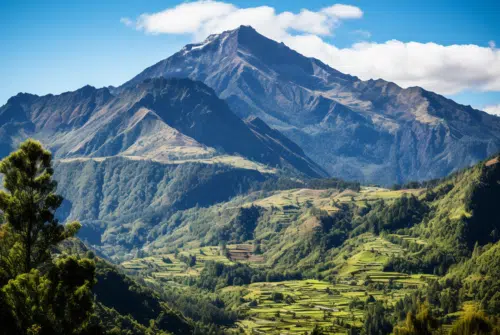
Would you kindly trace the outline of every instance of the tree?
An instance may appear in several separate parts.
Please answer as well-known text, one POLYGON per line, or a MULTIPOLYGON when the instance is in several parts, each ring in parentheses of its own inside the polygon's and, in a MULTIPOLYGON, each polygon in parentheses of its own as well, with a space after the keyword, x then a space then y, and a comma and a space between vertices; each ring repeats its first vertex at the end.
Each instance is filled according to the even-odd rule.
POLYGON ((0 325, 0 335, 8 335, 88 334, 100 334, 100 328, 93 318, 93 295, 91 289, 95 282, 95 263, 88 259, 78 259, 74 257, 61 257, 52 262, 51 252, 58 243, 76 234, 81 225, 77 221, 65 226, 60 225, 55 217, 55 212, 62 202, 63 198, 55 193, 57 184, 52 179, 51 153, 46 151, 38 141, 28 140, 20 145, 20 149, 8 156, 0 162, 0 172, 4 174, 4 187, 7 191, 0 191, 0 209, 4 216, 0 230, 0 325))
POLYGON ((434 330, 438 328, 438 322, 431 313, 429 304, 426 302, 422 304, 418 303, 418 310, 416 314, 410 311, 407 315, 404 326, 396 326, 394 330, 394 334, 399 335, 432 335, 434 330))
POLYGON ((365 316, 364 329, 366 334, 375 335, 381 335, 390 334, 392 331, 392 325, 387 319, 385 315, 385 310, 381 302, 377 301, 376 303, 368 304, 365 316))
POLYGON ((468 309, 461 317, 461 318, 454 323, 450 332, 450 335, 477 335, 496 334, 500 334, 500 332, 483 312, 479 312, 474 310, 468 309))
POLYGON ((317 323, 311 333, 311 335, 323 335, 324 333, 322 329, 321 329, 318 325, 317 323))
POLYGON ((4 214, 6 223, 10 234, 14 235, 15 242, 13 246, 17 247, 17 255, 22 257, 21 263, 25 273, 29 273, 31 269, 35 268, 50 259, 50 248, 66 238, 75 234, 80 227, 79 223, 73 223, 64 228, 55 218, 55 212, 62 202, 63 198, 55 193, 57 183, 52 179, 53 171, 51 164, 51 153, 43 148, 38 141, 28 140, 21 144, 20 148, 1 161, 0 166, 0 173, 4 174, 4 187, 7 191, 0 191, 0 209, 4 214))
POLYGON ((36 334, 40 335, 59 334, 87 334, 95 330, 96 325, 91 323, 91 318, 93 310, 93 300, 92 287, 95 281, 95 264, 87 259, 78 260, 74 257, 63 257, 56 262, 47 275, 42 275, 39 270, 33 269, 28 273, 24 273, 11 280, 1 289, 2 299, 6 307, 8 314, 6 318, 12 321, 3 325, 4 329, 0 330, 0 334, 36 334))
POLYGON ((284 297, 282 293, 280 292, 274 292, 271 294, 271 298, 274 302, 279 303, 283 301, 284 297))
POLYGON ((260 240, 256 239, 254 241, 254 245, 253 252, 255 255, 259 255, 262 254, 261 244, 260 240))

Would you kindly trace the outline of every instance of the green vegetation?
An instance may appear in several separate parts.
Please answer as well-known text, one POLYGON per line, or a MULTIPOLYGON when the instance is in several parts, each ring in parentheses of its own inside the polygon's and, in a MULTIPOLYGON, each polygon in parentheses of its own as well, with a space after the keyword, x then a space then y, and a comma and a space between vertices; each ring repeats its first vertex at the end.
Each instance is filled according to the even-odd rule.
MULTIPOLYGON (((155 228, 156 237, 143 248, 144 256, 123 263, 130 273, 140 274, 150 286, 162 290, 170 287, 171 294, 206 297, 205 302, 212 300, 228 314, 218 319, 217 324, 234 329, 234 323, 245 333, 302 334, 307 331, 326 334, 343 333, 387 334, 392 332, 400 334, 447 333, 459 325, 469 306, 477 306, 474 312, 484 316, 491 332, 499 322, 491 316, 499 313, 498 277, 497 230, 500 226, 493 204, 500 194, 498 188, 499 164, 479 165, 441 180, 419 185, 426 188, 389 190, 373 187, 334 189, 294 189, 259 191, 237 197, 228 202, 179 212, 155 228)), ((201 316, 191 312, 194 318, 201 320, 201 316)), ((212 315, 207 308, 203 315, 212 315)))
POLYGON ((94 334, 184 334, 193 332, 193 327, 181 316, 173 312, 156 294, 142 287, 101 260, 72 237, 77 233, 80 223, 74 222, 62 227, 55 217, 55 212, 62 204, 63 198, 55 193, 57 184, 52 178, 51 154, 43 148, 39 142, 29 140, 21 144, 20 149, 4 159, 0 164, 0 171, 4 176, 4 191, 0 191, 0 208, 3 214, 0 229, 0 334, 11 335, 94 334))
MULTIPOLYGON (((195 199, 201 199, 217 173, 224 181, 240 178, 216 166, 164 171, 155 180, 171 179, 156 196, 168 195, 168 205, 157 205, 158 212, 151 212, 152 221, 130 215, 106 217, 111 223, 103 236, 107 244, 98 246, 97 254, 104 252, 122 263, 117 267, 98 257, 74 237, 80 226, 77 222, 59 226, 55 213, 64 201, 55 191, 50 156, 37 142, 29 141, 0 164, 6 191, 0 193, 0 208, 3 214, 0 229, 0 321, 8 326, 4 334, 284 334, 493 334, 499 332, 500 292, 500 223, 495 206, 500 196, 500 164, 480 164, 439 181, 416 185, 424 188, 391 190, 342 182, 336 179, 297 181, 280 176, 247 179, 238 191, 220 192, 201 206, 194 204, 195 199), (168 193, 170 183, 176 192, 168 193), (224 202, 232 194, 240 194, 224 202)), ((90 229, 99 229, 97 221, 87 226, 84 236, 91 237, 90 229)), ((155 197, 139 201, 160 202, 155 197)))
POLYGON ((50 251, 58 243, 74 235, 80 227, 79 223, 73 223, 64 227, 59 225, 53 214, 61 204, 62 198, 55 194, 56 184, 52 179, 51 154, 43 148, 39 142, 28 140, 21 145, 19 150, 11 154, 0 163, 0 172, 4 174, 4 186, 6 191, 0 191, 0 205, 5 221, 0 228, 0 307, 1 334, 89 334, 98 332, 98 326, 92 322, 93 300, 91 289, 94 282, 95 265, 91 260, 72 257, 61 257, 52 261, 50 251))

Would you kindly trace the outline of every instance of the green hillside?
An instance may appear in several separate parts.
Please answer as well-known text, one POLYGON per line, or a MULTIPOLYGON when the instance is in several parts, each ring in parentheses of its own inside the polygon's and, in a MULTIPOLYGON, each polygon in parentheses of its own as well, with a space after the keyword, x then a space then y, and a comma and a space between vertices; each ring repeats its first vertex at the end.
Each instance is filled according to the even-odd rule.
POLYGON ((418 185, 415 189, 399 188, 392 190, 375 187, 327 188, 296 188, 281 190, 253 192, 213 206, 181 210, 153 229, 140 257, 121 264, 128 273, 144 278, 148 285, 160 290, 205 291, 213 292, 225 302, 226 308, 239 314, 235 325, 245 333, 302 334, 318 325, 327 333, 343 333, 351 329, 365 329, 371 304, 382 304, 388 324, 396 325, 399 321, 403 330, 406 314, 423 306, 426 294, 438 295, 429 305, 439 325, 434 331, 449 331, 452 323, 466 316, 471 307, 496 315, 496 284, 489 290, 460 297, 462 290, 480 290, 479 286, 492 283, 498 271, 496 233, 500 226, 494 207, 495 199, 500 199, 500 165, 483 163, 441 180, 418 185), (460 283, 459 287, 450 285, 450 281, 460 283), (452 299, 453 304, 445 303, 446 299, 452 299), (412 298, 412 305, 404 302, 412 298))

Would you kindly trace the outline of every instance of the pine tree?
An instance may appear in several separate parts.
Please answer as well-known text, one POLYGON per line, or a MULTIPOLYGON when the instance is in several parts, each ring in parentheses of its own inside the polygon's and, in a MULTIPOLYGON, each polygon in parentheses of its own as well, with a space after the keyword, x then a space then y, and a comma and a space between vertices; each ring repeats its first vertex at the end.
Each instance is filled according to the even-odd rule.
POLYGON ((59 225, 54 213, 62 202, 63 198, 55 193, 57 183, 52 179, 53 171, 51 164, 51 153, 43 148, 40 142, 29 139, 20 145, 20 149, 11 154, 0 162, 0 173, 4 174, 4 187, 7 191, 0 191, 0 209, 4 214, 10 233, 14 235, 19 247, 19 254, 22 258, 23 272, 27 273, 32 269, 39 266, 50 258, 50 248, 66 238, 75 234, 80 227, 79 223, 73 223, 66 226, 59 225))
POLYGON ((28 140, 20 145, 20 149, 8 156, 0 162, 0 173, 4 174, 4 187, 6 191, 0 191, 0 209, 4 216, 0 229, 0 335, 25 335, 29 334, 48 335, 76 335, 101 334, 100 327, 93 314, 94 304, 92 290, 95 280, 95 263, 91 260, 64 256, 52 261, 51 252, 58 243, 75 235, 80 227, 78 221, 64 226, 59 224, 54 214, 64 199, 55 193, 57 184, 52 178, 51 154, 37 141, 28 140))

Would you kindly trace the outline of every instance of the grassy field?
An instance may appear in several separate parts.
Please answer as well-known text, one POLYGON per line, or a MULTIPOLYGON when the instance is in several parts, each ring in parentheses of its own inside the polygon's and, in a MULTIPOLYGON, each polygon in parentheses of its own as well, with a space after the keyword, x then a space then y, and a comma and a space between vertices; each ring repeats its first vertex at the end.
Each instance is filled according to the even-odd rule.
MULTIPOLYGON (((221 164, 243 169, 256 170, 262 173, 267 173, 272 174, 276 173, 276 169, 272 168, 260 163, 251 161, 240 156, 226 155, 221 155, 205 158, 188 158, 186 159, 182 158, 183 155, 188 156, 192 156, 201 155, 199 156, 214 154, 203 150, 197 151, 197 148, 189 148, 188 152, 181 152, 186 149, 179 149, 179 151, 173 153, 179 158, 171 157, 166 158, 154 157, 132 156, 122 155, 121 157, 132 160, 147 160, 165 164, 183 164, 190 163, 213 164, 221 164)), ((101 162, 114 157, 108 156, 110 157, 80 157, 61 159, 60 162, 65 162, 65 163, 77 161, 82 162, 91 160, 101 162)))

